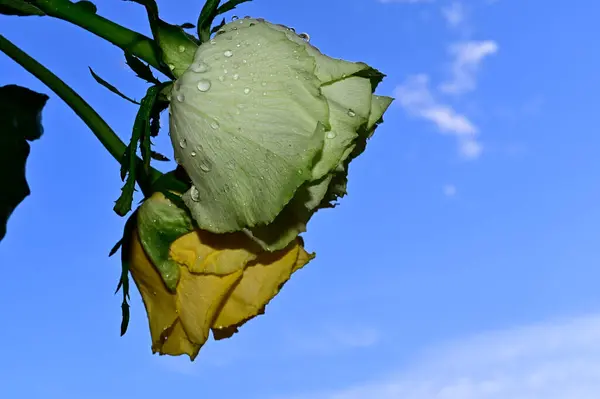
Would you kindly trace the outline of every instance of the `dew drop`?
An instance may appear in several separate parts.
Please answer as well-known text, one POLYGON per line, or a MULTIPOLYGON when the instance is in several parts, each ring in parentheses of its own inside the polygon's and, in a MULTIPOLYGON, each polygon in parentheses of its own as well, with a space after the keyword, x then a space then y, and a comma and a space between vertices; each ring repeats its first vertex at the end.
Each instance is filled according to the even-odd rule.
POLYGON ((262 94, 263 96, 267 96, 267 92, 263 92, 262 94))
POLYGON ((212 129, 216 129, 215 130, 219 128, 220 126, 218 122, 216 121, 212 121, 210 125, 212 129))
POLYGON ((211 39, 210 42, 211 45, 215 45, 216 43, 217 42, 213 39, 211 39))
POLYGON ((183 149, 187 147, 187 140, 185 139, 181 139, 179 142, 179 146, 183 149))
POLYGON ((249 16, 245 16, 244 19, 251 19, 251 17, 249 16))
POLYGON ((175 69, 175 68, 174 64, 169 64, 168 66, 171 71, 175 69))
POLYGON ((193 72, 199 73, 203 73, 206 72, 210 69, 208 65, 207 64, 203 62, 198 62, 200 63, 196 63, 192 64, 191 68, 193 72))
POLYGON ((291 27, 288 28, 288 29, 293 32, 295 33, 296 32, 295 28, 291 27))
POLYGON ((176 96, 176 98, 179 102, 183 102, 185 99, 185 98, 184 94, 180 93, 176 96))
POLYGON ((220 76, 218 77, 219 81, 224 82, 225 78, 224 76, 220 76))
POLYGON ((239 74, 234 74, 233 76, 233 80, 236 80, 236 82, 239 78, 239 74))
POLYGON ((207 80, 203 79, 198 81, 197 86, 198 90, 202 92, 207 92, 211 87, 211 82, 207 80))
POLYGON ((300 32, 299 37, 308 42, 310 41, 310 35, 307 33, 301 33, 300 32))
POLYGON ((329 132, 328 132, 326 136, 328 139, 332 139, 336 137, 338 135, 335 132, 331 131, 329 132))
POLYGON ((304 172, 300 169, 298 169, 297 172, 298 175, 302 175, 303 173, 304 172))
POLYGON ((233 56, 233 52, 231 50, 227 50, 223 53, 225 57, 229 57, 228 58, 233 56))
POLYGON ((181 53, 185 52, 186 49, 185 46, 181 45, 178 48, 179 52, 181 53))
POLYGON ((247 60, 246 61, 245 59, 241 61, 245 64, 247 63, 247 60))
POLYGON ((266 82, 262 82, 261 85, 262 87, 263 85, 263 87, 267 85, 267 83, 266 82))
POLYGON ((194 151, 193 151, 189 154, 193 157, 194 157, 198 154, 194 151))
POLYGON ((244 90, 244 94, 249 94, 251 90, 250 88, 245 88, 244 90))
POLYGON ((211 169, 209 165, 205 163, 203 163, 200 165, 200 169, 205 172, 209 172, 211 169))
POLYGON ((351 110, 348 110, 347 115, 348 113, 348 116, 352 117, 356 116, 356 114, 353 110, 349 109, 351 110))
POLYGON ((236 15, 235 15, 233 16, 232 16, 231 20, 234 21, 238 20, 240 18, 236 15))
POLYGON ((190 195, 191 199, 195 202, 199 202, 199 192, 197 188, 193 185, 192 184, 190 191, 190 195))
POLYGON ((265 19, 263 18, 257 18, 256 20, 260 22, 265 22, 265 19))

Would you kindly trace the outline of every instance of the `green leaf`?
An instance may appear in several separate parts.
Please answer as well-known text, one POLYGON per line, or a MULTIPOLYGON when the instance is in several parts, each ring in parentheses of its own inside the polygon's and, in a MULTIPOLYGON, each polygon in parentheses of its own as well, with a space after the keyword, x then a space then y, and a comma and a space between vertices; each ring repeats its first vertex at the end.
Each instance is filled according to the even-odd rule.
POLYGON ((112 92, 124 99, 135 104, 139 105, 140 103, 132 99, 121 92, 115 87, 99 76, 89 67, 89 69, 94 79, 100 84, 112 92))
POLYGON ((198 18, 197 26, 198 34, 199 39, 202 43, 207 42, 210 38, 211 27, 214 19, 217 15, 217 11, 220 1, 221 0, 206 0, 204 5, 198 18))
POLYGON ((212 28, 210 33, 212 34, 215 33, 225 25, 226 25, 226 21, 224 17, 221 22, 217 25, 216 25, 212 28))
POLYGON ((252 0, 229 0, 220 6, 217 10, 216 16, 225 13, 234 9, 240 4, 251 1, 252 0))
POLYGON ((160 84, 160 82, 153 74, 149 66, 133 55, 126 51, 125 56, 127 65, 132 69, 137 76, 146 81, 150 83, 156 84, 160 84))
POLYGON ((121 274, 115 294, 122 289, 123 299, 121 307, 122 313, 122 319, 120 332, 122 337, 126 333, 130 318, 130 311, 128 301, 127 301, 130 296, 129 292, 130 288, 129 281, 129 273, 131 261, 131 244, 133 229, 136 229, 137 221, 137 210, 130 217, 125 224, 124 229, 123 236, 120 242, 121 244, 121 265, 122 267, 121 274))
POLYGON ((42 16, 46 15, 45 13, 33 5, 28 3, 24 0, 0 0, 0 14, 8 15, 25 16, 42 16))
POLYGON ((123 216, 131 210, 135 188, 137 159, 136 154, 138 143, 140 144, 142 159, 144 163, 144 167, 149 169, 150 163, 150 118, 152 109, 162 86, 159 85, 150 87, 142 100, 134 123, 131 140, 125 153, 121 165, 121 175, 122 179, 126 177, 126 181, 122 189, 121 195, 117 201, 114 210, 118 215, 123 216))
POLYGON ((191 218, 185 209, 180 208, 176 206, 167 199, 159 196, 154 196, 145 200, 138 210, 138 219, 137 224, 140 241, 144 250, 161 275, 164 282, 168 289, 174 292, 179 278, 179 265, 169 257, 169 252, 171 244, 178 238, 190 232, 194 229, 191 218))
POLYGON ((169 24, 159 18, 158 7, 154 0, 126 0, 143 5, 147 11, 149 21, 153 36, 161 51, 161 60, 164 66, 168 67, 168 71, 163 71, 168 75, 175 78, 179 77, 193 61, 195 52, 198 46, 194 38, 185 32, 181 26, 169 24))
POLYGON ((31 193, 26 178, 26 164, 30 151, 29 142, 40 138, 43 132, 43 128, 41 124, 41 112, 49 97, 17 85, 7 85, 0 87, 0 240, 2 240, 6 233, 8 219, 19 204, 31 193))
POLYGON ((160 153, 155 151, 151 151, 151 155, 152 159, 159 161, 165 162, 169 161, 169 158, 164 155, 160 153))

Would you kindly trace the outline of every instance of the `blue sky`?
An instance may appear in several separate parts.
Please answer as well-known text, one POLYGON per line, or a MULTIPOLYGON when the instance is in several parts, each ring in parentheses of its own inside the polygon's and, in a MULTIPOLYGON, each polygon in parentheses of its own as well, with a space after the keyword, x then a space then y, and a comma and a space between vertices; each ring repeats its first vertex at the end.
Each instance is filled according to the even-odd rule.
MULTIPOLYGON (((77 117, 54 95, 5 56, 0 56, 0 85, 14 82, 51 95, 43 116, 45 136, 33 145, 27 173, 33 193, 15 212, 0 248, 0 262, 5 273, 0 282, 1 343, 0 396, 8 398, 120 398, 192 395, 202 397, 264 399, 596 399, 600 390, 600 279, 598 235, 600 212, 597 119, 600 59, 595 51, 600 3, 588 1, 579 8, 564 2, 497 0, 446 1, 442 0, 311 0, 300 1, 255 0, 235 13, 260 17, 310 33, 312 42, 328 55, 371 64, 388 75, 378 93, 397 97, 363 156, 351 165, 349 194, 335 210, 322 211, 312 220, 305 238, 308 250, 317 251, 317 259, 297 274, 267 308, 267 314, 252 321, 230 340, 208 343, 194 364, 183 358, 153 357, 143 306, 136 292, 132 298, 132 318, 128 335, 119 338, 120 298, 113 295, 121 265, 106 254, 120 236, 123 222, 111 209, 120 189, 118 167, 77 117)), ((1 18, 0 32, 49 67, 81 93, 124 138, 128 136, 136 109, 93 82, 88 66, 138 100, 146 87, 124 67, 121 51, 65 23, 46 18, 1 18)), ((98 2, 100 14, 147 33, 144 9, 132 3, 112 0, 98 2)), ((161 13, 172 23, 193 22, 201 7, 200 1, 159 1, 161 13)), ((157 144, 170 154, 165 128, 157 144)))

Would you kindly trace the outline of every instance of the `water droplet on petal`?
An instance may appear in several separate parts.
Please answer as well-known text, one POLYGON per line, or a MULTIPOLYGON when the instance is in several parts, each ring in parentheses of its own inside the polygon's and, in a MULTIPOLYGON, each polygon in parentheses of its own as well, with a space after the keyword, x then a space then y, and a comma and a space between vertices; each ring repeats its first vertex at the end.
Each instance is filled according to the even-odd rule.
POLYGON ((193 72, 199 73, 203 73, 206 72, 210 69, 208 65, 207 64, 203 62, 198 62, 200 63, 196 63, 192 64, 191 68, 193 72))
POLYGON ((233 56, 233 52, 231 50, 227 50, 223 53, 225 57, 229 57, 228 58, 233 56))
POLYGON ((295 33, 296 32, 295 28, 291 27, 288 28, 288 29, 293 32, 295 33))
POLYGON ((249 16, 245 16, 244 19, 251 19, 251 17, 249 16))
POLYGON ((193 157, 194 157, 198 154, 194 151, 193 151, 189 154, 193 157))
POLYGON ((348 116, 352 117, 356 116, 356 114, 353 110, 349 109, 351 110, 348 110, 347 115, 348 113, 348 116))
POLYGON ((210 42, 211 45, 215 45, 216 43, 217 42, 213 39, 211 39, 210 42))
POLYGON ((332 139, 336 137, 337 134, 335 132, 331 131, 329 132, 328 132, 326 136, 328 139, 332 139))
POLYGON ((215 130, 219 128, 220 126, 218 122, 216 121, 212 121, 210 125, 212 129, 216 129, 215 130))
POLYGON ((234 74, 233 76, 233 80, 236 80, 236 82, 239 78, 239 74, 234 74))
POLYGON ((175 68, 174 64, 169 64, 168 66, 171 71, 175 69, 175 68))
POLYGON ((218 77, 219 81, 224 82, 225 78, 224 76, 220 76, 218 77))
POLYGON ((263 96, 267 96, 267 92, 263 92, 262 94, 263 96))
POLYGON ((205 163, 203 163, 200 165, 200 169, 205 172, 209 172, 211 169, 209 165, 205 163))
POLYGON ((185 98, 184 94, 180 93, 179 93, 176 98, 179 102, 183 102, 185 99, 185 98))
POLYGON ((199 194, 198 189, 194 186, 192 184, 190 191, 190 195, 191 199, 195 202, 198 202, 199 200, 199 194))
POLYGON ((245 64, 247 63, 247 60, 246 61, 245 59, 241 61, 245 64))
POLYGON ((238 20, 240 18, 236 15, 235 15, 233 16, 232 16, 231 20, 234 21, 238 20))
POLYGON ((263 85, 263 87, 267 85, 267 83, 266 82, 262 82, 261 85, 262 87, 263 85))
POLYGON ((297 170, 298 175, 302 175, 303 173, 304 172, 300 169, 297 170))
POLYGON ((185 139, 181 139, 179 142, 179 146, 183 149, 187 147, 187 140, 185 139))
POLYGON ((310 35, 307 33, 300 33, 298 36, 304 40, 308 42, 310 41, 310 35))
POLYGON ((197 86, 198 90, 202 92, 207 92, 211 87, 211 82, 207 80, 203 79, 198 81, 197 86))
POLYGON ((181 53, 185 52, 186 49, 185 46, 181 45, 178 48, 179 52, 181 53))
POLYGON ((249 94, 251 90, 250 88, 245 88, 244 90, 244 94, 249 94))

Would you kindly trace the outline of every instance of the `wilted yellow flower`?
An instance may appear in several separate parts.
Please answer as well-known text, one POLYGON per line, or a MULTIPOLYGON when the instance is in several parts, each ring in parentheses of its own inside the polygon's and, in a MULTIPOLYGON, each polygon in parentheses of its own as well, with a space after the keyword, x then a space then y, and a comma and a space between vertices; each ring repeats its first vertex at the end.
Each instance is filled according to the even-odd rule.
POLYGON ((143 299, 148 316, 154 353, 174 355, 188 354, 193 361, 212 330, 215 339, 227 338, 236 332, 237 328, 253 317, 263 313, 266 305, 279 291, 292 274, 310 261, 314 256, 304 251, 302 239, 298 238, 284 249, 276 252, 265 252, 251 239, 243 233, 216 234, 194 229, 169 242, 170 232, 180 230, 186 223, 182 211, 161 194, 156 194, 144 203, 138 212, 138 227, 134 229, 130 247, 130 271, 143 299), (168 253, 160 250, 161 246, 168 246, 168 253), (160 225, 172 231, 162 231, 160 225))

